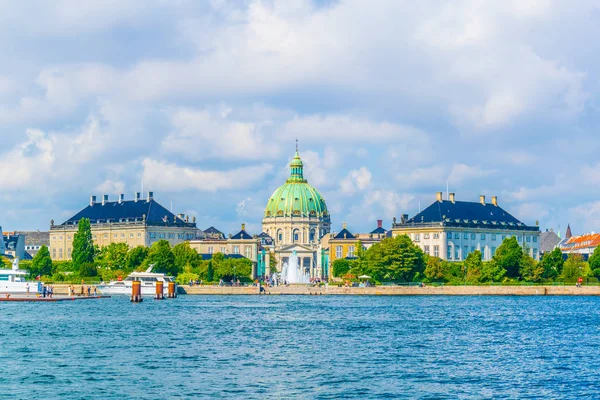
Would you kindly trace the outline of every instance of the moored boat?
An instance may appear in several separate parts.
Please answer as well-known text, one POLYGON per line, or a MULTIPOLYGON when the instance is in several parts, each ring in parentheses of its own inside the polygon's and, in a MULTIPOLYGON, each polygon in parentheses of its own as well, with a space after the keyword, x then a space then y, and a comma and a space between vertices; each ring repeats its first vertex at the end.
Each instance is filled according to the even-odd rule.
POLYGON ((27 271, 19 269, 19 260, 15 258, 12 264, 12 269, 0 269, 0 293, 4 294, 5 293, 41 293, 43 290, 43 283, 39 281, 30 282, 25 279, 28 274, 27 271))
POLYGON ((168 296, 168 288, 169 282, 174 282, 172 278, 162 273, 151 273, 152 266, 144 272, 134 272, 129 275, 123 280, 111 281, 108 283, 102 283, 96 287, 102 294, 113 295, 132 295, 132 289, 133 281, 141 281, 141 292, 142 296, 153 296, 156 292, 156 282, 163 281, 163 294, 168 296))

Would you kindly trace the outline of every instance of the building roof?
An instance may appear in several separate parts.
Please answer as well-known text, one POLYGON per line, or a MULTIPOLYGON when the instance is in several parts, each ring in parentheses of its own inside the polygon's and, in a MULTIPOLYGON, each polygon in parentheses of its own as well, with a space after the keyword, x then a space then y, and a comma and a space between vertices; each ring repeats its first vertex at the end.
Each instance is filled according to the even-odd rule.
POLYGON ((355 239, 355 235, 352 234, 348 229, 344 228, 339 233, 334 236, 334 239, 355 239))
POLYGON ((206 239, 225 239, 225 237, 224 233, 220 231, 213 226, 212 226, 204 230, 205 238, 206 239))
POLYGON ((385 234, 388 232, 383 227, 379 227, 374 230, 369 233, 371 234, 385 234))
POLYGON ((247 233, 244 229, 243 229, 231 237, 231 239, 236 240, 246 240, 253 239, 253 237, 247 233))
POLYGON ((553 231, 547 231, 540 234, 540 252, 543 253, 550 252, 555 249, 560 242, 561 242, 561 238, 553 231))
POLYGON ((275 190, 269 199, 266 206, 264 216, 265 218, 292 217, 312 218, 312 217, 329 221, 330 216, 324 199, 318 191, 307 182, 303 175, 303 164, 297 151, 290 165, 290 176, 282 186, 275 190))
POLYGON ((186 222, 165 208, 152 198, 148 199, 120 201, 93 202, 59 226, 62 227, 69 225, 77 225, 80 219, 86 218, 89 219, 91 224, 102 223, 113 223, 144 222, 148 225, 176 227, 185 227, 196 228, 196 224, 192 223, 186 222))
POLYGON ((592 248, 598 247, 600 244, 600 234, 596 233, 591 233, 578 236, 574 236, 561 242, 560 247, 562 251, 573 251, 581 249, 592 248))
POLYGON ((394 226, 418 226, 422 224, 442 224, 446 226, 487 228, 485 229, 539 230, 538 227, 527 226, 509 213, 499 206, 487 203, 443 200, 441 201, 436 201, 424 210, 412 218, 406 220, 399 223, 395 223, 394 226))

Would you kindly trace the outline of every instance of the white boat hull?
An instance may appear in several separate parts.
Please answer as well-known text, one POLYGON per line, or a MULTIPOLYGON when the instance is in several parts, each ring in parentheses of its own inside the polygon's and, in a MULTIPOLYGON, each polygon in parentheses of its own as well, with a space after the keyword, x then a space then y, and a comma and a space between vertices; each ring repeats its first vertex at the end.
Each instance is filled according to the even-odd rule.
MULTIPOLYGON (((130 282, 120 284, 116 284, 98 285, 97 287, 98 291, 102 294, 109 295, 126 295, 130 296, 132 293, 132 286, 130 282)), ((156 293, 156 287, 155 283, 151 282, 142 282, 141 288, 141 292, 142 296, 154 296, 156 293)), ((168 283, 163 284, 163 293, 166 298, 168 291, 168 283)))
MULTIPOLYGON (((18 293, 27 294, 27 284, 29 284, 29 293, 33 294, 38 293, 38 282, 20 282, 0 281, 0 293, 18 293)), ((40 288, 40 290, 43 286, 43 283, 40 288)))

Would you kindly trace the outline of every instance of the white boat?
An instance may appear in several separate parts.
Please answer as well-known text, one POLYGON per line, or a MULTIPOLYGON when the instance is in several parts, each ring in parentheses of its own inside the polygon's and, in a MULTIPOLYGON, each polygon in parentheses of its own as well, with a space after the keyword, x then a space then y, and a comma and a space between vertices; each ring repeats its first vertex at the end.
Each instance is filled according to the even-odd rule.
POLYGON ((28 272, 19 269, 19 261, 16 257, 12 264, 12 269, 0 269, 0 293, 41 293, 43 289, 43 283, 38 281, 34 282, 28 282, 25 278, 28 272))
POLYGON ((142 296, 154 296, 156 293, 156 282, 163 281, 163 293, 166 297, 168 293, 168 286, 169 282, 174 282, 172 278, 162 273, 151 273, 152 267, 150 267, 144 272, 132 272, 125 280, 117 281, 111 281, 108 283, 102 283, 96 287, 102 294, 111 295, 132 295, 132 289, 133 281, 141 281, 141 292, 142 296))

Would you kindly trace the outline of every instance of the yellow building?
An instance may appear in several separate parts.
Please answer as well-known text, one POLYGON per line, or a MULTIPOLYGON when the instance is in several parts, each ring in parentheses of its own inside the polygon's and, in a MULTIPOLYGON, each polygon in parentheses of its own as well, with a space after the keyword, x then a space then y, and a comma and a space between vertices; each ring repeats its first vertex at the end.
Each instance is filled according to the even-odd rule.
POLYGON ((330 265, 337 259, 356 259, 360 245, 365 250, 387 237, 388 233, 382 226, 382 220, 378 220, 377 228, 369 233, 364 233, 352 234, 347 228, 346 223, 344 223, 342 231, 336 234, 331 234, 327 241, 322 240, 322 244, 328 243, 330 265))
POLYGON ((134 200, 124 200, 124 195, 120 195, 117 201, 110 202, 106 194, 100 203, 96 201, 96 196, 91 196, 90 204, 78 213, 60 225, 55 225, 51 220, 50 233, 50 252, 52 260, 71 260, 74 236, 78 229, 79 220, 86 218, 90 220, 93 241, 96 246, 104 247, 112 243, 125 243, 131 247, 142 246, 150 246, 158 240, 167 240, 172 245, 195 239, 198 231, 196 227, 195 218, 190 223, 188 218, 181 214, 176 216, 161 205, 153 198, 153 193, 149 191, 147 199, 140 199, 140 193, 136 193, 134 200))

